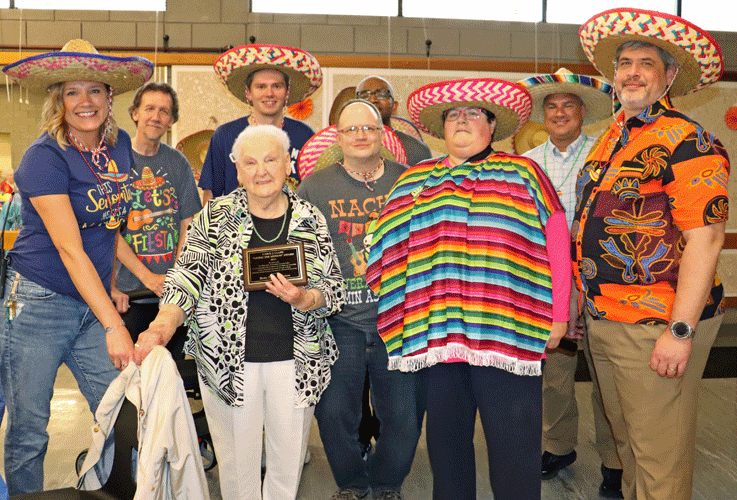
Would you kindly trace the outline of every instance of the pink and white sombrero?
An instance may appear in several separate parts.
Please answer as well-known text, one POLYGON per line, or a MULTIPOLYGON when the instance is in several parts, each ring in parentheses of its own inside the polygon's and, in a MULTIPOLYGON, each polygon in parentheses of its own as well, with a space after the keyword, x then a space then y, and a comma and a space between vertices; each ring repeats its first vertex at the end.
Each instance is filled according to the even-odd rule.
POLYGON ((153 73, 153 64, 147 59, 135 56, 129 57, 118 57, 99 54, 92 44, 84 40, 77 39, 67 42, 59 52, 52 52, 30 56, 3 67, 2 71, 20 85, 31 89, 46 90, 55 83, 71 81, 93 81, 110 85, 116 95, 136 89, 149 80, 153 73))
POLYGON ((628 41, 644 41, 660 47, 670 53, 676 60, 679 66, 679 71, 670 89, 670 96, 678 96, 699 90, 719 80, 723 72, 723 61, 721 48, 714 38, 706 31, 678 16, 660 12, 628 8, 618 8, 598 13, 580 27, 579 36, 584 51, 591 62, 601 74, 610 79, 614 76, 614 54, 621 44, 628 41))
MULTIPOLYGON (((337 142, 337 128, 334 124, 317 133, 305 143, 300 152, 297 162, 298 172, 302 180, 311 174, 337 162, 343 159, 343 153, 337 142)), ((384 125, 384 130, 380 155, 382 158, 404 164, 408 163, 405 149, 397 135, 389 128, 384 125)))
POLYGON ((502 140, 510 136, 528 120, 532 106, 532 100, 528 91, 520 85, 503 80, 491 78, 471 78, 438 82, 421 87, 410 94, 407 104, 410 118, 422 130, 438 138, 444 138, 444 127, 441 113, 448 109, 463 106, 484 108, 492 112, 496 117, 495 141, 502 140))
POLYGON ((322 83, 322 71, 317 59, 307 52, 297 48, 276 45, 260 44, 251 44, 233 48, 222 54, 215 62, 213 66, 216 73, 231 92, 241 101, 247 102, 245 83, 247 76, 251 73, 265 69, 275 69, 286 73, 289 77, 289 97, 286 105, 298 103, 316 91, 322 83))

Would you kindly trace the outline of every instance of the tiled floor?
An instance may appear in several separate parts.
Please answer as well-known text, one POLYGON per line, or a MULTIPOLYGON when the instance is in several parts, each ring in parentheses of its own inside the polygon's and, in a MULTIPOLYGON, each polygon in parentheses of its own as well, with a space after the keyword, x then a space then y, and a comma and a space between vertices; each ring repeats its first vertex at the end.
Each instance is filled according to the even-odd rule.
MULTIPOLYGON (((699 406, 699 421, 694 491, 693 500, 737 500, 737 379, 704 379, 699 406)), ((63 366, 59 373, 52 405, 52 420, 49 427, 50 441, 46 462, 46 488, 50 489, 71 485, 75 483, 74 460, 78 453, 88 446, 92 419, 69 371, 63 366)), ((581 414, 578 453, 578 460, 555 479, 543 482, 543 499, 598 499, 598 487, 600 479, 598 458, 592 446, 593 432, 590 398, 591 383, 579 382, 576 386, 581 414)), ((305 467, 298 498, 305 500, 326 500, 337 489, 326 461, 315 423, 310 440, 312 461, 305 467)), ((432 480, 430 473, 424 437, 420 441, 412 471, 406 480, 403 491, 405 500, 426 500, 430 498, 432 480)), ((488 481, 488 466, 485 460, 485 445, 478 423, 476 436, 478 499, 492 499, 488 481)), ((208 474, 213 500, 220 500, 216 468, 208 474)), ((0 440, 4 441, 4 424, 0 440)))

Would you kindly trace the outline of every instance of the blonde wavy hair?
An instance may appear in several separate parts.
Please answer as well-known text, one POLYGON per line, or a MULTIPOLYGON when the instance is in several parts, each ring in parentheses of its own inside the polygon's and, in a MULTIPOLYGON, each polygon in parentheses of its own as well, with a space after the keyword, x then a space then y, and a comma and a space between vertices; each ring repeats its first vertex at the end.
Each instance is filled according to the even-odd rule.
MULTIPOLYGON (((48 89, 48 94, 43 106, 40 133, 47 133, 56 140, 62 150, 65 150, 69 143, 66 138, 67 124, 64 118, 65 114, 65 110, 63 102, 63 91, 65 82, 61 82, 51 85, 48 89)), ((109 115, 110 127, 105 136, 105 143, 113 147, 117 144, 118 126, 111 112, 109 115)), ((103 134, 107 125, 107 119, 100 127, 99 134, 103 134)), ((105 85, 106 89, 110 92, 110 87, 105 85)))

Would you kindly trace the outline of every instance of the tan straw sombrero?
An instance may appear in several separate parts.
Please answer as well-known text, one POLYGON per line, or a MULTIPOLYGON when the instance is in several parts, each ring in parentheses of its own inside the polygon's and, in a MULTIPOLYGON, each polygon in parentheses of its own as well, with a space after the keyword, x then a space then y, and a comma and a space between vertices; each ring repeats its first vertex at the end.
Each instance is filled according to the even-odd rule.
POLYGON ((153 72, 153 64, 147 59, 135 56, 129 57, 118 57, 99 54, 92 44, 84 40, 76 39, 67 42, 59 52, 53 52, 27 57, 4 67, 2 71, 22 86, 33 89, 45 90, 54 83, 73 81, 93 81, 110 85, 116 95, 136 89, 149 80, 153 72))
POLYGON ((618 8, 599 13, 582 25, 579 31, 580 41, 588 58, 601 74, 609 79, 613 79, 614 73, 613 57, 618 47, 623 43, 631 40, 648 42, 669 52, 676 60, 679 66, 679 71, 671 87, 670 96, 678 96, 699 90, 719 80, 723 72, 723 64, 721 48, 714 38, 706 31, 680 17, 671 14, 630 8, 618 8))
POLYGON ((199 181, 207 150, 214 131, 210 129, 205 129, 191 134, 179 141, 176 147, 187 159, 192 169, 196 181, 199 181))
POLYGON ((544 111, 543 106, 545 97, 552 94, 573 94, 581 98, 586 109, 583 124, 593 123, 611 117, 611 111, 613 87, 602 79, 584 75, 575 74, 565 68, 561 68, 554 73, 538 75, 518 81, 531 93, 533 101, 533 108, 529 120, 533 122, 544 123, 544 111))
POLYGON ((545 125, 541 123, 529 120, 513 135, 513 145, 515 154, 520 155, 542 144, 548 140, 549 134, 545 125))
POLYGON ((351 86, 342 89, 337 95, 334 100, 330 110, 329 119, 329 125, 333 125, 337 123, 339 113, 342 108, 344 104, 351 100, 356 98, 355 94, 356 88, 355 86, 351 86))
POLYGON ((499 141, 511 136, 528 119, 532 105, 532 101, 529 92, 521 85, 503 80, 491 78, 471 78, 458 80, 443 81, 423 86, 410 94, 407 104, 410 118, 422 130, 438 138, 444 138, 444 128, 442 114, 445 110, 461 106, 473 107, 475 106, 489 110, 496 116, 496 125, 494 140, 499 141))
POLYGON ((231 92, 241 101, 247 102, 245 83, 247 76, 251 73, 265 69, 274 69, 286 73, 289 77, 289 97, 286 105, 298 103, 316 91, 322 83, 322 72, 318 61, 309 53, 300 49, 285 46, 262 44, 253 44, 236 47, 222 54, 215 62, 213 66, 216 73, 231 92))
MULTIPOLYGON (((303 179, 311 174, 337 162, 343 160, 343 153, 337 142, 337 128, 334 124, 317 133, 305 143, 300 152, 297 162, 298 171, 301 179, 303 179)), ((406 152, 398 136, 388 127, 384 126, 384 130, 380 154, 382 158, 404 164, 408 163, 406 152)))

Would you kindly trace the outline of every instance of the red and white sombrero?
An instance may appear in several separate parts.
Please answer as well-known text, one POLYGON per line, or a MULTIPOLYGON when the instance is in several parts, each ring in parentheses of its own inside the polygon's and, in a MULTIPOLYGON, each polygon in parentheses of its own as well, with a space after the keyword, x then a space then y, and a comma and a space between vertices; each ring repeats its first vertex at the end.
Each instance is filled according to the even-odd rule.
POLYGON ((598 13, 580 27, 579 36, 584 51, 591 62, 601 74, 610 79, 614 76, 614 56, 617 49, 622 43, 629 41, 644 41, 660 47, 670 53, 676 60, 679 66, 679 71, 670 89, 670 95, 678 96, 699 90, 719 80, 723 72, 723 62, 721 48, 714 38, 706 31, 678 16, 659 12, 629 8, 618 8, 598 13))
POLYGON ((422 130, 438 138, 444 138, 444 129, 442 114, 445 110, 460 106, 479 107, 489 110, 496 116, 495 141, 502 140, 512 135, 529 117, 532 106, 532 100, 528 91, 520 85, 503 80, 491 78, 468 78, 470 79, 453 80, 434 83, 421 87, 410 94, 407 104, 410 118, 422 130))
POLYGON ((73 81, 93 81, 110 85, 116 95, 136 89, 149 80, 153 73, 153 64, 147 59, 135 56, 129 57, 118 57, 99 54, 93 45, 84 40, 76 39, 66 43, 61 51, 40 54, 28 57, 3 67, 2 71, 22 86, 32 89, 45 90, 54 83, 73 81))
POLYGON ((222 54, 215 62, 213 66, 216 73, 231 92, 241 101, 247 102, 245 83, 247 76, 251 73, 265 69, 275 69, 286 73, 289 77, 289 97, 286 105, 298 103, 316 91, 322 83, 322 71, 317 59, 307 52, 300 49, 285 46, 262 44, 251 44, 233 48, 222 54))
MULTIPOLYGON (((343 153, 337 142, 337 128, 334 124, 317 133, 305 143, 300 152, 297 162, 298 171, 301 179, 303 179, 311 174, 337 162, 343 159, 343 153)), ((384 125, 384 130, 380 157, 403 164, 407 164, 407 157, 405 149, 397 135, 389 128, 384 125)))

